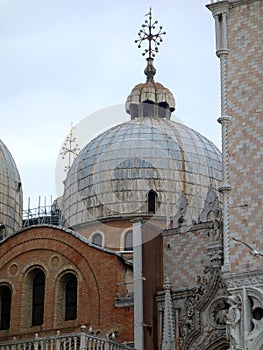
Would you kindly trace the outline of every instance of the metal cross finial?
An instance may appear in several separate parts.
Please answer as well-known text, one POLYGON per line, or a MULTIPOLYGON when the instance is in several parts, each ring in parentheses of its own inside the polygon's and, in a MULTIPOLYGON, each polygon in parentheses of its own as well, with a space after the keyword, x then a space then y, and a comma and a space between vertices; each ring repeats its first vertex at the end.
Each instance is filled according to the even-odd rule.
POLYGON ((80 150, 80 149, 77 143, 76 142, 76 137, 73 137, 73 126, 71 123, 71 129, 69 135, 67 136, 62 148, 60 154, 62 157, 62 159, 65 159, 66 155, 68 155, 68 165, 65 166, 64 171, 67 172, 70 168, 72 164, 72 160, 71 155, 75 158, 76 158, 80 150))
POLYGON ((160 26, 158 32, 154 34, 153 31, 156 27, 158 21, 156 21, 152 22, 152 12, 151 7, 149 13, 144 16, 150 16, 146 19, 144 24, 142 24, 142 30, 141 28, 138 34, 139 38, 139 39, 134 41, 136 42, 134 43, 138 43, 138 48, 141 48, 142 43, 144 40, 148 40, 148 46, 142 54, 143 56, 147 54, 149 59, 153 59, 158 51, 158 47, 162 41, 163 41, 161 36, 166 34, 166 32, 162 30, 162 26, 160 26))

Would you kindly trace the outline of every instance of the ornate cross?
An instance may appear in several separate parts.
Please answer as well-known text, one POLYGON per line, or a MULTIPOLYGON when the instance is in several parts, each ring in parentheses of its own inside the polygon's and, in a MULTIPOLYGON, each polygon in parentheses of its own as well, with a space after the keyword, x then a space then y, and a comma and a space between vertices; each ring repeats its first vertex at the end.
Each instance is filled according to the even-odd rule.
POLYGON ((156 29, 156 25, 158 24, 158 21, 154 21, 152 24, 152 12, 151 7, 149 13, 144 16, 148 16, 148 20, 146 19, 144 24, 142 24, 142 30, 141 28, 138 34, 139 38, 139 39, 134 41, 136 42, 134 43, 138 43, 138 48, 141 48, 142 43, 144 40, 148 40, 148 48, 146 48, 142 54, 143 56, 147 54, 149 59, 153 59, 154 58, 156 53, 158 53, 158 47, 163 40, 162 39, 162 35, 164 35, 167 33, 164 31, 162 31, 162 26, 160 26, 158 32, 153 34, 153 30, 156 29))
POLYGON ((72 154, 73 158, 76 158, 80 150, 80 149, 77 143, 76 142, 76 137, 73 137, 73 125, 71 125, 71 129, 69 135, 67 136, 65 141, 62 147, 60 154, 62 157, 62 159, 66 159, 65 158, 68 154, 68 165, 65 166, 64 171, 67 172, 70 168, 72 164, 72 160, 71 156, 72 154))

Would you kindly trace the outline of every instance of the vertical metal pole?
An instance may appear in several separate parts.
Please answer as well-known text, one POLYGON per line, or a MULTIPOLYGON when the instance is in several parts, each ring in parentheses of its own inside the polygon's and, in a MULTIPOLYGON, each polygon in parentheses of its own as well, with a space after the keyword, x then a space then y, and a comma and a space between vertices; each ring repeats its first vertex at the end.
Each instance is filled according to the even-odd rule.
POLYGON ((41 196, 39 196, 38 209, 38 224, 40 224, 40 212, 41 200, 41 196))

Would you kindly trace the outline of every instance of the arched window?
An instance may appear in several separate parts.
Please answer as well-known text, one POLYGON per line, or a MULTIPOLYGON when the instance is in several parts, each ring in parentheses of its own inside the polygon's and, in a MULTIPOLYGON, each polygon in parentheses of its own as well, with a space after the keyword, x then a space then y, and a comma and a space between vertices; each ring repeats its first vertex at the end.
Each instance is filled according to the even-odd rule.
POLYGON ((43 324, 44 316, 44 309, 45 287, 45 275, 42 270, 38 270, 33 279, 32 286, 32 326, 42 325, 43 324))
POLYGON ((100 246, 102 246, 103 239, 101 234, 100 233, 96 233, 92 236, 92 240, 93 244, 100 246))
POLYGON ((150 190, 148 193, 148 213, 154 214, 156 210, 156 198, 157 194, 154 190, 150 190))
POLYGON ((124 239, 124 249, 125 251, 129 251, 133 250, 133 231, 131 230, 127 232, 126 233, 124 239))
POLYGON ((0 330, 6 330, 10 328, 11 307, 12 294, 10 288, 7 286, 1 286, 0 289, 0 330))
POLYGON ((65 287, 65 320, 73 320, 77 318, 77 279, 75 275, 71 274, 68 274, 64 276, 66 284, 65 287))

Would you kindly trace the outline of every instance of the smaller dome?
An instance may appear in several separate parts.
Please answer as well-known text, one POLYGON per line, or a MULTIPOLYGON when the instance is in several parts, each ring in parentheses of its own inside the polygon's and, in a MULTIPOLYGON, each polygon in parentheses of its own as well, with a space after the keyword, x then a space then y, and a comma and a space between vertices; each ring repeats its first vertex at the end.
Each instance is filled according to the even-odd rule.
POLYGON ((171 114, 175 109, 175 100, 173 95, 170 90, 165 87, 161 84, 154 81, 153 77, 155 73, 155 69, 153 66, 153 59, 147 58, 147 66, 145 69, 145 73, 147 77, 147 81, 144 83, 137 84, 132 90, 126 101, 126 112, 131 115, 131 119, 143 117, 159 117, 163 118, 170 119, 171 114))
POLYGON ((22 228, 22 206, 23 202, 22 197, 22 187, 20 177, 16 165, 10 152, 0 139, 0 239, 4 237, 6 234, 8 235, 22 228))
MULTIPOLYGON (((163 86, 161 83, 157 82, 148 81, 145 83, 141 83, 136 85, 132 90, 130 94, 127 99, 125 107, 126 107, 126 112, 131 115, 132 119, 137 117, 133 115, 135 108, 139 110, 139 106, 143 103, 148 104, 154 104, 159 107, 164 109, 168 109, 170 113, 163 113, 166 115, 162 116, 167 118, 165 119, 170 119, 170 115, 175 109, 175 100, 173 95, 170 90, 163 86)), ((137 118, 140 117, 139 112, 137 118)))

